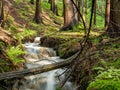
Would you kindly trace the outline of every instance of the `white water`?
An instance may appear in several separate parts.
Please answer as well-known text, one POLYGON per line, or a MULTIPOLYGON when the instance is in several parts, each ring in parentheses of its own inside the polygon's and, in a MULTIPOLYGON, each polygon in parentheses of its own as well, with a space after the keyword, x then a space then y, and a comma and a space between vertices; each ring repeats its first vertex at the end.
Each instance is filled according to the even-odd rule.
MULTIPOLYGON (((59 81, 58 78, 54 77, 60 74, 65 71, 62 69, 59 69, 55 70, 44 73, 31 76, 27 76, 24 81, 21 81, 22 85, 18 85, 18 83, 17 81, 13 87, 13 90, 56 90, 57 87, 59 87, 59 83, 65 78, 65 75, 63 75, 59 78, 62 80, 59 81)), ((56 53, 53 49, 44 47, 40 47, 39 45, 40 41, 40 37, 37 37, 34 41, 34 43, 25 43, 24 46, 27 52, 27 55, 25 55, 26 62, 25 64, 27 68, 33 68, 53 63, 58 62, 61 60, 63 60, 58 57, 57 55, 56 57, 56 53)), ((71 82, 66 82, 65 87, 61 90, 73 90, 73 86, 71 82)))

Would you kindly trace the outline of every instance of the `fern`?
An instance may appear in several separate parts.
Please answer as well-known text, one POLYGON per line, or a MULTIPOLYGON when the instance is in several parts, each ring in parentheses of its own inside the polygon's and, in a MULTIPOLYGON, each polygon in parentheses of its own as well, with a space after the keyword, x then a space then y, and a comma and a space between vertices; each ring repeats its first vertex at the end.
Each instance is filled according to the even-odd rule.
POLYGON ((31 30, 26 29, 25 31, 25 28, 23 28, 24 30, 24 32, 17 33, 16 36, 19 40, 21 40, 25 38, 26 37, 31 37, 32 35, 36 35, 36 32, 31 30))
POLYGON ((15 65, 21 62, 22 62, 26 61, 20 57, 19 56, 23 54, 25 54, 25 53, 19 46, 15 47, 14 46, 10 46, 10 48, 9 46, 6 52, 8 56, 9 57, 11 62, 15 65))
POLYGON ((110 68, 109 70, 102 72, 100 72, 102 73, 98 75, 93 82, 91 82, 87 89, 88 90, 120 90, 120 70, 118 69, 110 68))

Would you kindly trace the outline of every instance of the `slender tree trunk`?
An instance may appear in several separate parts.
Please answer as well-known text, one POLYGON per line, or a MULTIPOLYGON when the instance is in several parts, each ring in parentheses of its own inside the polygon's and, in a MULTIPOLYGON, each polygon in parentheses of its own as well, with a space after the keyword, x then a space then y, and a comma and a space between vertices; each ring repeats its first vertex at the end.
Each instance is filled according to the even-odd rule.
POLYGON ((94 5, 94 20, 93 24, 96 25, 96 0, 95 0, 94 5))
POLYGON ((56 15, 58 16, 58 11, 57 4, 57 0, 49 0, 51 7, 50 5, 50 10, 56 15))
POLYGON ((36 7, 34 20, 37 24, 42 22, 41 11, 41 1, 40 0, 36 0, 36 7))
POLYGON ((105 29, 107 30, 109 24, 110 14, 110 0, 106 0, 106 5, 105 18, 105 29))
POLYGON ((52 1, 54 0, 49 0, 50 5, 50 9, 52 12, 52 5, 53 7, 52 3, 53 5, 52 1))
POLYGON ((108 28, 106 32, 107 32, 110 37, 115 37, 120 36, 120 1, 118 0, 110 0, 110 19, 108 28))
POLYGON ((4 0, 3 0, 1 1, 0 2, 0 7, 1 5, 0 10, 1 10, 0 15, 0 23, 1 27, 4 27, 4 0))
POLYGON ((58 11, 57 4, 57 0, 53 0, 52 3, 53 3, 52 6, 53 4, 52 9, 53 13, 58 16, 58 11))
MULTIPOLYGON (((77 5, 79 11, 80 11, 81 1, 82 0, 78 0, 77 5)), ((80 22, 80 15, 78 13, 78 19, 80 22)))

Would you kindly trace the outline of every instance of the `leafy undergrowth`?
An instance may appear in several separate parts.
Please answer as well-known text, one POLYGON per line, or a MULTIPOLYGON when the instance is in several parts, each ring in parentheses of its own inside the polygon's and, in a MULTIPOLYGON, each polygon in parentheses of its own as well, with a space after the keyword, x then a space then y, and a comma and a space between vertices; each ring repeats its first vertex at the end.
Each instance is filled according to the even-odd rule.
POLYGON ((5 41, 4 41, 0 43, 0 48, 1 46, 4 48, 1 48, 1 52, 0 54, 4 56, 5 53, 5 57, 0 59, 5 62, 1 62, 0 65, 0 72, 4 72, 9 71, 15 66, 14 70, 15 69, 17 65, 20 69, 21 67, 19 65, 20 63, 24 63, 25 60, 22 57, 23 53, 24 55, 24 50, 22 50, 20 45, 26 41, 30 41, 32 39, 36 36, 40 36, 42 34, 47 35, 56 32, 61 26, 63 22, 63 20, 60 16, 56 16, 49 10, 50 6, 46 1, 43 1, 42 4, 42 15, 43 23, 41 24, 37 24, 33 21, 35 10, 35 5, 30 4, 30 2, 29 0, 23 1, 25 0, 20 0, 10 1, 6 0, 5 9, 5 14, 6 18, 4 28, 8 32, 10 33, 10 38, 14 39, 15 42, 9 44, 7 43, 4 44, 5 41), (8 65, 8 67, 3 67, 3 65, 8 65), (4 52, 4 53, 2 52, 3 50, 4 52), (8 12, 9 10, 9 14, 8 12), (4 46, 6 47, 3 47, 4 46))
MULTIPOLYGON (((96 74, 94 79, 92 80, 94 81, 91 81, 87 89, 88 90, 120 90, 120 38, 115 38, 113 39, 106 36, 104 36, 101 42, 98 47, 99 48, 98 51, 99 49, 99 54, 98 54, 94 57, 97 57, 99 61, 98 62, 93 68, 93 70, 97 72, 97 74, 96 74)), ((97 40, 98 43, 100 41, 98 40, 97 40)), ((96 44, 96 40, 95 42, 96 44)))
POLYGON ((95 79, 91 84, 90 82, 89 88, 88 86, 87 90, 120 90, 120 69, 111 68, 102 72, 100 72, 100 73, 95 79))

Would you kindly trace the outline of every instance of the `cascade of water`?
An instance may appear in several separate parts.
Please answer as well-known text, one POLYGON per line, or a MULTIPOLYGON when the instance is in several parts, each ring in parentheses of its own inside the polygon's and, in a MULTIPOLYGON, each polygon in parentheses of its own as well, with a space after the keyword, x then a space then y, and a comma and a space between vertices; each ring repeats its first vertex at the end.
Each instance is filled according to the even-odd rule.
MULTIPOLYGON (((58 62, 61 60, 57 55, 56 57, 56 54, 54 50, 50 48, 42 47, 39 46, 40 40, 39 41, 40 37, 37 37, 34 42, 35 43, 25 43, 24 45, 26 49, 27 53, 27 55, 25 55, 26 60, 26 64, 25 64, 27 68, 33 68, 44 65, 53 63, 58 62)), ((30 77, 25 77, 25 78, 27 82, 23 82, 25 83, 18 89, 21 90, 56 90, 56 85, 57 85, 59 81, 56 81, 56 80, 55 76, 63 72, 63 70, 62 69, 58 69, 56 70, 55 70, 44 73, 38 75, 28 76, 30 77)), ((72 82, 67 82, 64 89, 62 90, 73 90, 71 83, 72 82)), ((64 78, 64 74, 63 76, 60 78, 64 78)))
POLYGON ((48 76, 47 78, 48 82, 47 80, 46 90, 55 90, 55 74, 56 70, 52 71, 53 72, 50 71, 48 76))

